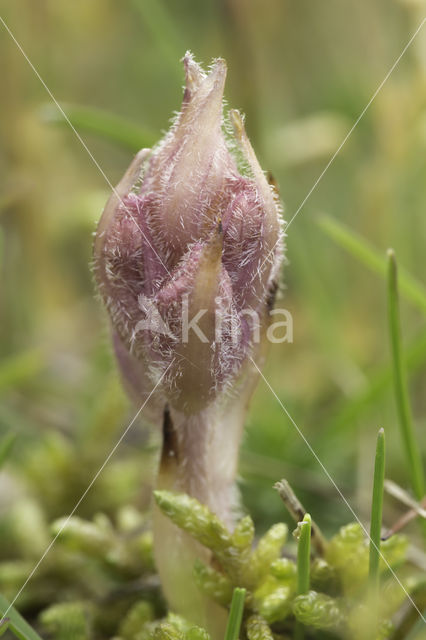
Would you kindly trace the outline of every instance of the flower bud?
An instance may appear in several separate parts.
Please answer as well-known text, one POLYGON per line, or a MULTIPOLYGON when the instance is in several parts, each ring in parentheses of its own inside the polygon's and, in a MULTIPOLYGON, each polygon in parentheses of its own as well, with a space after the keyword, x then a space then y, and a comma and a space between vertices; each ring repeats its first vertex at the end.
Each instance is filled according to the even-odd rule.
POLYGON ((188 53, 184 57, 186 83, 181 110, 166 136, 152 151, 142 150, 136 157, 107 203, 97 231, 94 249, 95 277, 116 334, 116 350, 123 373, 134 394, 142 399, 166 371, 159 390, 160 401, 187 415, 200 412, 234 383, 242 372, 261 330, 265 328, 282 258, 280 212, 276 198, 259 165, 245 132, 242 118, 236 110, 229 113, 237 144, 248 168, 248 175, 241 175, 224 134, 223 100, 226 66, 223 60, 216 60, 207 75, 188 53))

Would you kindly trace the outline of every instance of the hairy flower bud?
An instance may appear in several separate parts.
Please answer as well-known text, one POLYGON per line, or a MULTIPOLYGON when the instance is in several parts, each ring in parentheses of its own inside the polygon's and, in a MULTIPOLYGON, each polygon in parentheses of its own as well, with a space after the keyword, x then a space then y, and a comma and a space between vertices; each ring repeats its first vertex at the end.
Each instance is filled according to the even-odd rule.
POLYGON ((226 72, 225 61, 218 59, 207 75, 188 53, 184 59, 186 85, 181 110, 170 130, 152 151, 143 150, 138 154, 105 207, 95 240, 95 273, 99 289, 110 316, 116 336, 117 356, 128 382, 139 399, 166 372, 157 396, 185 415, 198 413, 234 382, 242 371, 262 328, 267 324, 267 312, 274 292, 282 255, 279 209, 276 198, 259 165, 245 132, 242 118, 236 110, 229 113, 237 144, 248 168, 248 175, 241 175, 223 132, 223 94, 226 72))

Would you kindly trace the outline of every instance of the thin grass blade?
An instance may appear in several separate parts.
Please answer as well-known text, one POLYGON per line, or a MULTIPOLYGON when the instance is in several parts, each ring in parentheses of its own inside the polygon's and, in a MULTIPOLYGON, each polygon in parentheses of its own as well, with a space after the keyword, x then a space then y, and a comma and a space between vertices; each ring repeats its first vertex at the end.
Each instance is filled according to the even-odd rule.
POLYGON ((185 53, 186 47, 180 36, 172 18, 161 0, 131 0, 135 9, 139 14, 143 22, 144 27, 148 29, 152 37, 163 57, 169 64, 179 82, 181 82, 181 67, 178 62, 185 53))
MULTIPOLYGON (((142 148, 151 147, 156 141, 158 136, 153 133, 146 131, 137 125, 123 118, 99 109, 92 107, 64 104, 63 109, 72 125, 80 132, 84 132, 96 135, 135 153, 142 148)), ((67 122, 57 108, 47 103, 41 110, 41 117, 46 122, 59 125, 69 126, 67 122)))
POLYGON ((0 470, 1 470, 8 458, 11 452, 15 442, 17 438, 17 435, 11 432, 6 434, 1 438, 0 443, 0 470))
MULTIPOLYGON (((372 271, 386 278, 387 268, 386 260, 382 255, 363 238, 352 230, 329 216, 324 215, 319 219, 318 223, 321 229, 333 240, 341 247, 347 251, 372 271)), ((401 293, 410 301, 421 310, 426 313, 426 289, 422 284, 410 275, 407 271, 400 269, 400 287, 401 293)))
POLYGON ((7 613, 6 620, 8 624, 8 629, 13 632, 15 636, 21 640, 42 640, 38 634, 26 621, 15 608, 10 606, 7 600, 0 594, 0 612, 3 617, 6 611, 7 613))
MULTIPOLYGON (((308 593, 310 585, 310 555, 311 533, 311 518, 309 514, 305 514, 302 522, 298 524, 298 531, 299 535, 297 553, 297 591, 298 595, 303 595, 308 593)), ((295 640, 302 640, 305 636, 304 626, 300 621, 296 621, 294 636, 295 640)))
POLYGON ((369 559, 369 576, 370 582, 374 590, 377 590, 379 578, 380 554, 381 534, 382 520, 384 487, 385 465, 385 437, 383 428, 381 428, 378 434, 376 448, 372 502, 371 513, 370 538, 369 559))
POLYGON ((297 585, 298 595, 306 594, 309 590, 310 582, 310 555, 311 533, 311 518, 309 514, 306 514, 303 520, 299 525, 299 535, 297 557, 297 585))
POLYGON ((235 588, 233 594, 224 640, 238 640, 239 636, 243 613, 246 593, 246 590, 242 588, 235 588))
MULTIPOLYGON (((357 421, 363 414, 370 407, 391 387, 393 380, 393 374, 391 366, 379 367, 374 373, 370 374, 370 378, 366 385, 359 390, 352 398, 346 399, 337 410, 335 414, 325 428, 322 440, 328 448, 330 445, 329 438, 344 434, 346 439, 348 431, 356 427, 357 421)), ((411 341, 407 349, 405 350, 404 359, 406 371, 411 374, 420 369, 426 362, 426 331, 423 331, 411 341)))
POLYGON ((424 494, 424 476, 420 451, 415 436, 406 380, 406 375, 402 351, 402 347, 398 295, 398 279, 396 258, 393 250, 388 250, 388 313, 395 396, 399 423, 409 476, 415 496, 420 501, 424 494))

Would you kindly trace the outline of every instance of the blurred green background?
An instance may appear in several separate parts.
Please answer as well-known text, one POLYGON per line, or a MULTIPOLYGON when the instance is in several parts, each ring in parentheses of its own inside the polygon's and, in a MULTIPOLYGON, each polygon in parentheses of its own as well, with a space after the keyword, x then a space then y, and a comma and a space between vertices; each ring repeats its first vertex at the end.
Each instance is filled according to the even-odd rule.
MULTIPOLYGON (((228 61, 227 103, 247 113, 247 129, 263 167, 271 171, 279 185, 289 221, 422 20, 426 7, 425 2, 387 0, 314 2, 310 0, 73 0, 3 0, 0 13, 51 91, 67 113, 109 180, 116 185, 138 146, 153 144, 162 134, 181 102, 183 79, 181 59, 187 48, 206 66, 216 56, 228 61)), ((1 225, 0 356, 0 435, 12 431, 18 436, 0 481, 2 514, 32 500, 48 520, 69 513, 134 413, 122 390, 110 348, 107 318, 95 294, 90 268, 92 235, 110 191, 105 179, 67 124, 4 27, 0 23, 1 96, 0 105, 0 219, 1 225)), ((390 376, 385 279, 337 241, 334 221, 376 249, 381 259, 390 245, 420 292, 425 284, 426 188, 426 27, 421 31, 289 228, 282 303, 294 317, 294 343, 273 346, 264 374, 360 518, 368 522, 375 437, 380 426, 386 428, 388 448, 387 476, 408 489, 408 473, 403 457, 390 376)), ((241 458, 241 490, 259 530, 287 516, 271 484, 285 476, 316 520, 330 533, 353 517, 268 388, 261 381, 252 402, 241 458)), ((99 510, 111 513, 123 503, 148 506, 159 436, 136 424, 77 511, 88 518, 99 510)), ((425 306, 418 297, 401 292, 401 313, 417 436, 424 449, 426 417, 426 349, 425 306)), ((386 498, 384 522, 389 527, 402 511, 397 501, 386 498)), ((3 543, 2 557, 15 551, 3 543)))

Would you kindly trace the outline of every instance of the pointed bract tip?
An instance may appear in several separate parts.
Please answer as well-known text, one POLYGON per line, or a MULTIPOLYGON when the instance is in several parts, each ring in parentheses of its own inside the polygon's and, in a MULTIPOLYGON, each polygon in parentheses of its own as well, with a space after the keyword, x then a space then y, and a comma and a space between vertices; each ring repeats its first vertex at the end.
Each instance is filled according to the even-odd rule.
POLYGON ((227 66, 225 60, 221 58, 219 58, 214 61, 212 65, 209 73, 207 77, 211 78, 213 86, 217 89, 223 94, 224 88, 227 72, 227 66))
POLYGON ((227 64, 225 59, 220 57, 214 59, 211 68, 213 70, 220 69, 220 70, 225 72, 226 74, 227 68, 227 64))
POLYGON ((235 109, 231 109, 229 112, 229 117, 234 130, 235 136, 240 142, 245 135, 244 117, 239 111, 235 109))
POLYGON ((195 61, 193 54, 188 50, 182 60, 184 65, 185 73, 186 85, 187 89, 194 89, 199 86, 201 82, 206 76, 200 65, 195 61))
POLYGON ((192 90, 198 88, 202 81, 208 77, 212 79, 214 83, 220 83, 224 84, 227 70, 226 60, 218 58, 213 61, 208 74, 205 73, 203 69, 195 60, 193 54, 189 51, 187 51, 182 59, 185 71, 186 87, 187 89, 192 90))

